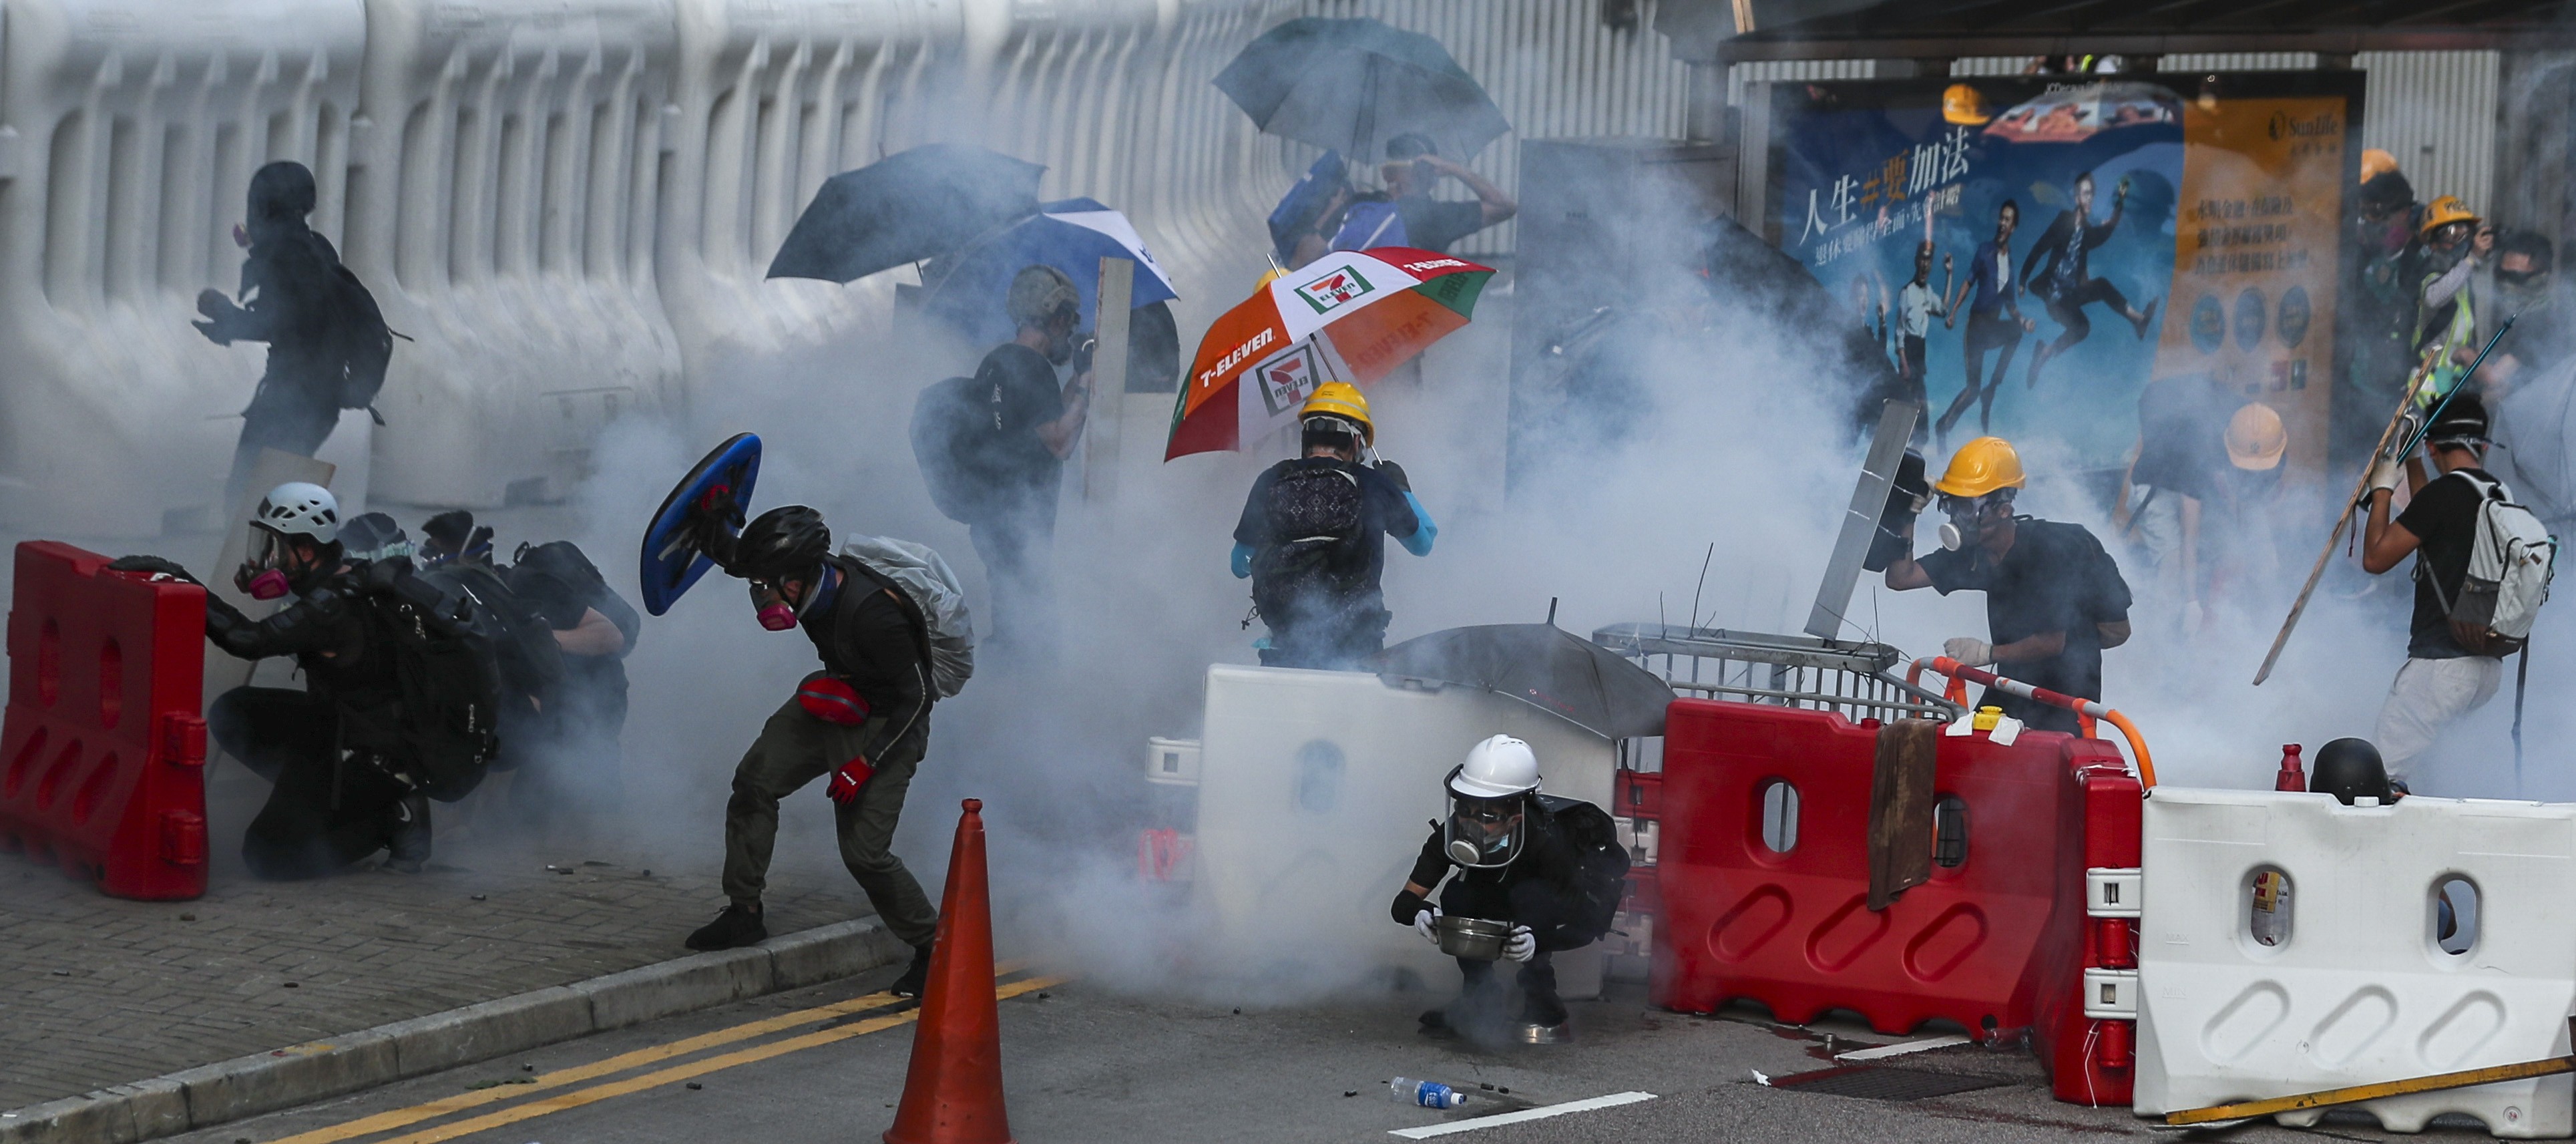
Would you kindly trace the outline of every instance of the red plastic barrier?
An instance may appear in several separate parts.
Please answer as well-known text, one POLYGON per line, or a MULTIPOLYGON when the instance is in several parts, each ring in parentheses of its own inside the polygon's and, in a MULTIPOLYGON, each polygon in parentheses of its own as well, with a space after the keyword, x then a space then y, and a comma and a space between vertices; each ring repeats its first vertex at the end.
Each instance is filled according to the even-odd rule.
MULTIPOLYGON (((1833 1008, 1856 1012, 1882 1033, 1903 1034, 1936 1017, 1953 1021, 1991 1042, 2033 1031, 2066 1096, 2067 1082, 2083 1083, 2059 1062, 2070 1036, 2081 1053, 2086 1030, 2079 999, 2089 936, 2084 896, 2088 816, 2111 831, 2126 765, 2110 743, 2028 730, 2006 747, 1981 734, 1940 738, 1935 763, 1936 796, 1965 806, 1965 852, 1956 865, 1934 864, 1930 881, 1907 890, 1883 912, 1869 911, 1867 830, 1877 735, 1876 720, 1854 725, 1837 714, 1735 702, 1682 699, 1669 708, 1662 783, 1661 904, 1649 990, 1654 1004, 1699 1013, 1740 997, 1761 1002, 1780 1020, 1803 1023, 1833 1008), (1783 782, 1795 792, 1795 815, 1769 789, 1783 782)), ((2136 865, 2138 785, 2126 780, 2128 865, 2136 865)), ((2126 1101, 2126 1074, 2091 1077, 2105 1104, 2113 1081, 2126 1101)))
POLYGON ((103 569, 109 558, 58 542, 30 541, 16 548, 14 596, 6 630, 10 672, 5 723, 0 723, 0 846, 95 879, 109 895, 146 900, 188 899, 202 895, 207 885, 207 844, 203 772, 207 732, 201 716, 205 605, 202 588, 103 569))
POLYGON ((1662 815, 1661 772, 1642 772, 1623 769, 1617 772, 1616 803, 1610 813, 1620 816, 1653 818, 1662 815))

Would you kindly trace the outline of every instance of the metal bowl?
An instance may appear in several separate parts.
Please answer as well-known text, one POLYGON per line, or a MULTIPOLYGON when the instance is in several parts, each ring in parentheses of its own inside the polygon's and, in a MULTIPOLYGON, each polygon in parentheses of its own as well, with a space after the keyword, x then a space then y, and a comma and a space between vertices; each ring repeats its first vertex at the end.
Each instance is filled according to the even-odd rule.
POLYGON ((1507 922, 1443 914, 1435 923, 1441 952, 1452 957, 1474 960, 1495 960, 1501 957, 1504 946, 1510 935, 1512 926, 1507 922))

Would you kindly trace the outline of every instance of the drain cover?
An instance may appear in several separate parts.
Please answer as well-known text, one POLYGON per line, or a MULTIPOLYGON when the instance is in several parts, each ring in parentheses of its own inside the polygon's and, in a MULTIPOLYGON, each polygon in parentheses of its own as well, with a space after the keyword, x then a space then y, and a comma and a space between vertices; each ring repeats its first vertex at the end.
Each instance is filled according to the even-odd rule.
POLYGON ((1773 1087, 1845 1097, 1893 1101, 1912 1101, 1999 1086, 2009 1082, 1989 1077, 1888 1067, 1845 1066, 1775 1078, 1771 1082, 1773 1087))

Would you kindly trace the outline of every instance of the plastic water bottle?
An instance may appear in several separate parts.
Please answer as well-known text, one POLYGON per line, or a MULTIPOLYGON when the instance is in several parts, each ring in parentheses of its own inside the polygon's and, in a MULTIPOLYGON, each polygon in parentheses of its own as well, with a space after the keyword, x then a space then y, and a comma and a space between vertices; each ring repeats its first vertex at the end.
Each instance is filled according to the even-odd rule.
POLYGON ((2297 792, 2307 790, 2307 785, 2301 762, 2302 747, 2297 744, 2288 744, 2283 746, 2283 755, 2279 769, 2276 773, 2276 791, 2297 792))
POLYGON ((1390 1097, 1395 1101, 1412 1103, 1423 1107, 1437 1109, 1455 1109, 1463 1104, 1465 1097, 1446 1085, 1430 1081, 1395 1077, 1390 1084, 1390 1097))

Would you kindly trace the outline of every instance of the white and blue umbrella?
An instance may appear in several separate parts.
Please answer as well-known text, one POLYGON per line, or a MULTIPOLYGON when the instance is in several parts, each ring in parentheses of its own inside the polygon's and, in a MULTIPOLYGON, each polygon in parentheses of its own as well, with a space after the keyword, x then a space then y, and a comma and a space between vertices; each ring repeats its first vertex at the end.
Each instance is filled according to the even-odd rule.
POLYGON ((923 308, 978 343, 999 342, 1016 332, 1004 309, 1010 284, 1021 268, 1045 264, 1066 273, 1080 294, 1082 328, 1096 328, 1099 267, 1101 258, 1126 258, 1137 263, 1130 306, 1143 307, 1177 298, 1168 276, 1124 215, 1092 199, 1080 198, 1044 203, 1036 214, 982 237, 925 267, 923 308))

